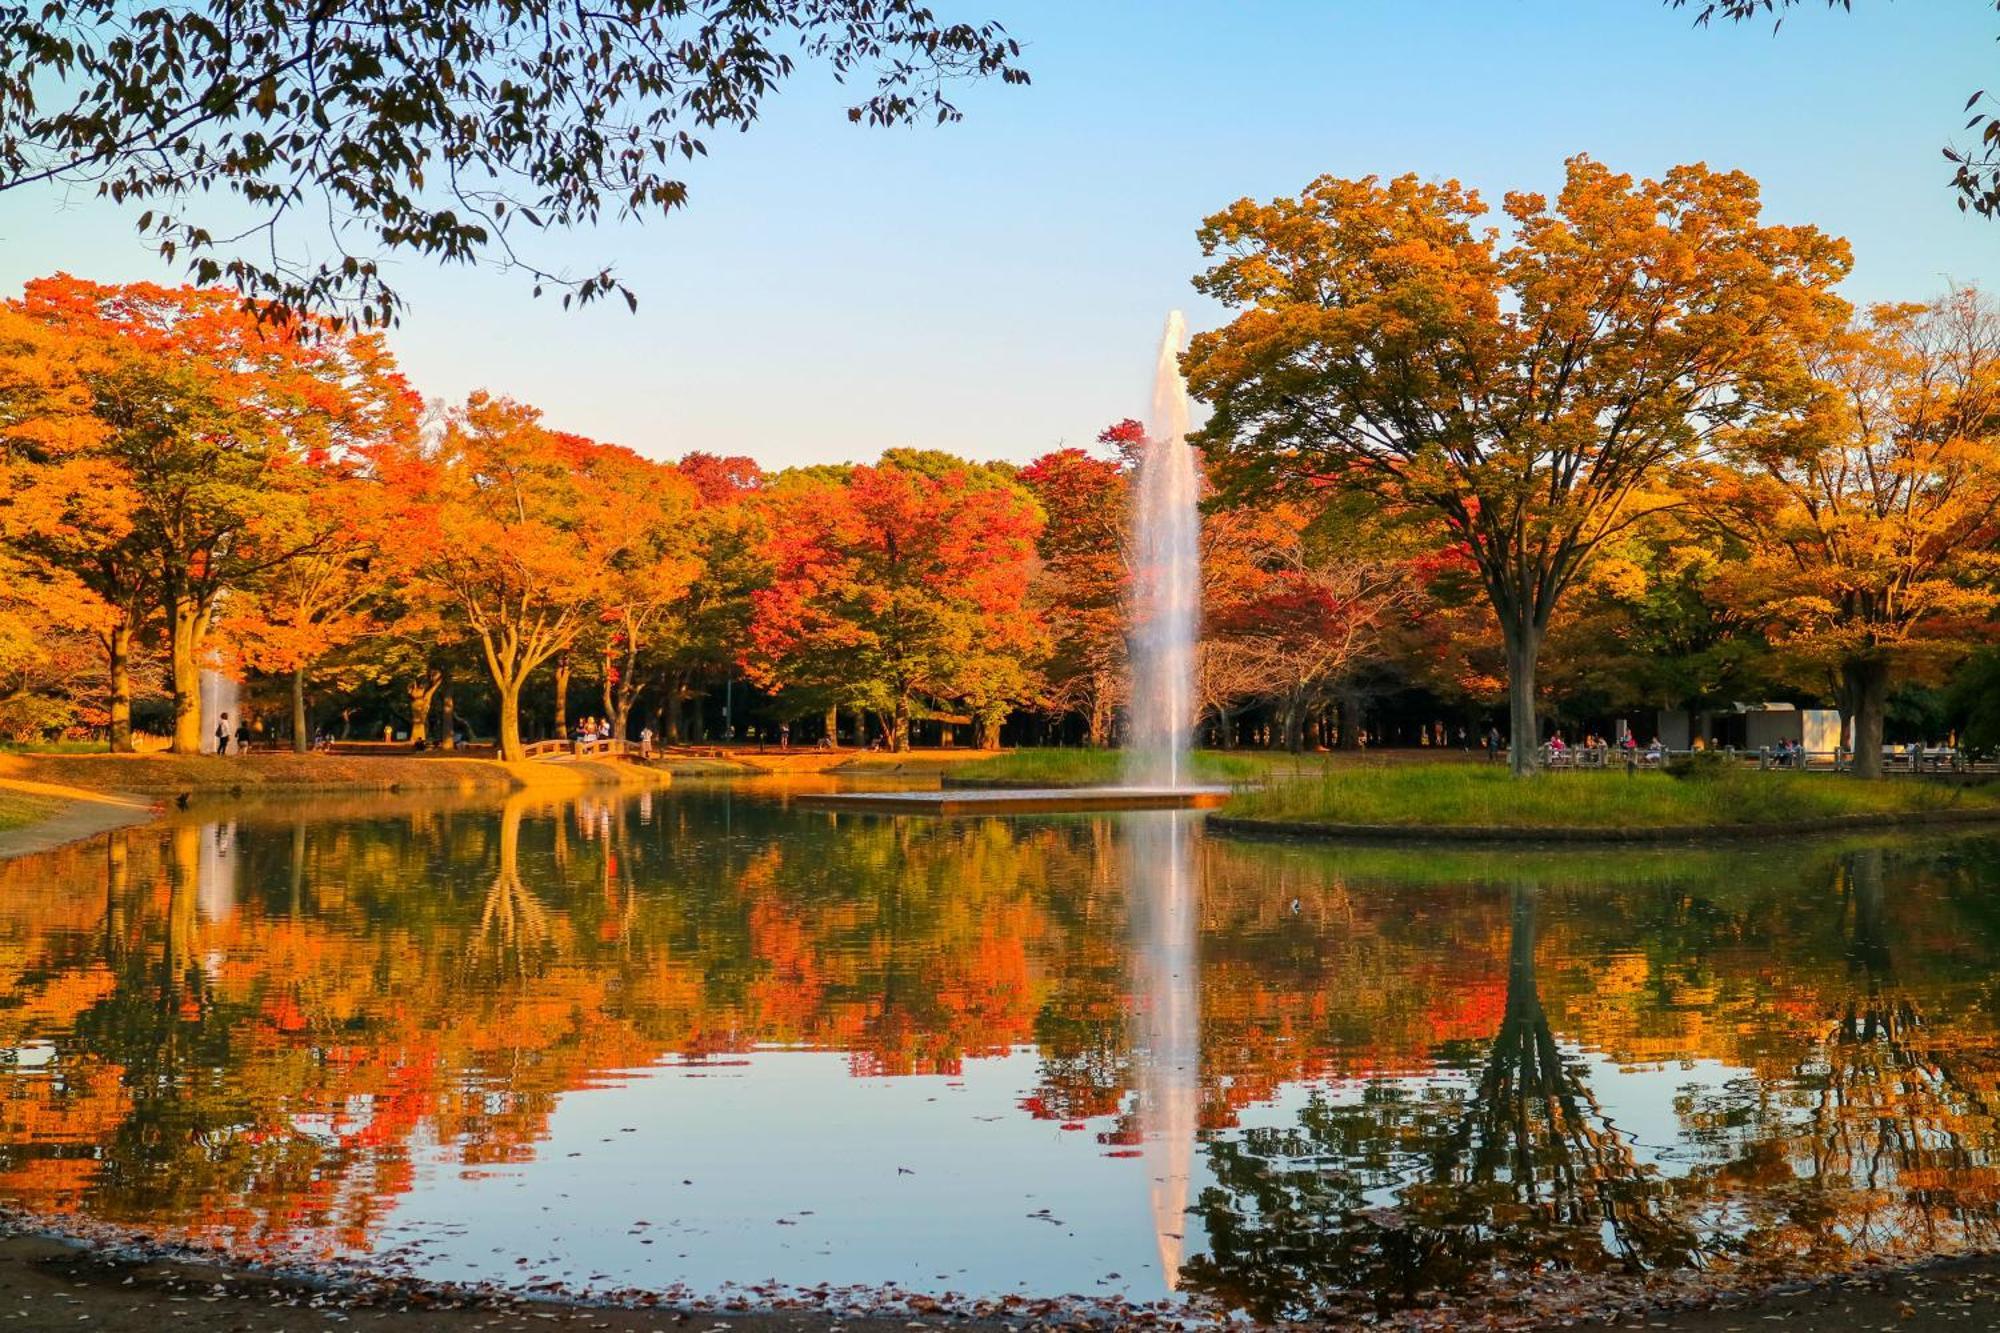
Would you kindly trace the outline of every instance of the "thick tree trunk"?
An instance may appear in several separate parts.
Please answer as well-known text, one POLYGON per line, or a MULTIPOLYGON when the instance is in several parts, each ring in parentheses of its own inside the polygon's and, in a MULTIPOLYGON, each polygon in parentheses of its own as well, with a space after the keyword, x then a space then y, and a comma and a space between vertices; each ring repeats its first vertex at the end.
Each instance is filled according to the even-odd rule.
MULTIPOLYGON (((558 738, 567 737, 569 730, 567 723, 567 695, 571 677, 572 667, 569 655, 565 653, 559 655, 555 667, 554 678, 554 735, 558 738)), ((518 732, 518 716, 515 727, 518 732)))
POLYGON ((197 599, 170 594, 167 600, 166 616, 169 639, 173 712, 172 753, 187 755, 199 753, 203 742, 200 709, 200 670, 198 656, 202 609, 197 599))
POLYGON ((429 718, 434 699, 443 682, 442 671, 430 670, 423 679, 410 681, 405 687, 411 715, 410 738, 412 744, 429 741, 429 718))
POLYGON ((664 739, 670 744, 680 744, 683 739, 682 697, 684 686, 680 677, 676 675, 668 678, 665 706, 664 739))
POLYGON ((1536 705, 1535 675, 1541 636, 1540 631, 1531 625, 1505 626, 1506 648, 1509 678, 1510 724, 1509 766, 1516 777, 1531 774, 1535 771, 1540 742, 1536 705))
POLYGON ((1005 714, 981 714, 976 718, 975 731, 975 742, 978 749, 985 750, 997 750, 1000 746, 1000 732, 1005 723, 1005 714))
POLYGON ((306 703, 306 669, 302 666, 292 671, 291 686, 291 720, 293 749, 296 754, 309 753, 310 741, 306 703))
POLYGON ((442 703, 442 725, 444 734, 441 743, 442 749, 455 750, 457 746, 455 700, 452 695, 446 694, 442 703))
POLYGON ((1106 748, 1110 738, 1111 714, 1108 691, 1100 687, 1093 691, 1090 711, 1087 723, 1087 739, 1091 748, 1106 748))
POLYGON ((113 753, 132 753, 134 748, 131 723, 132 690, 130 664, 130 653, 133 634, 130 620, 121 619, 105 636, 108 658, 109 692, 109 747, 113 753))
POLYGON ((826 708, 824 720, 825 733, 829 747, 838 746, 838 727, 839 711, 837 705, 831 705, 826 708))
POLYGON ((1883 738, 1888 664, 1878 659, 1855 659, 1843 664, 1843 686, 1853 711, 1853 774, 1862 778, 1879 778, 1883 776, 1883 738))
POLYGON ((1286 699, 1283 710, 1282 731, 1283 748, 1289 753, 1298 754, 1304 749, 1304 708, 1301 700, 1294 696, 1286 699))
POLYGON ((899 695, 895 702, 892 733, 889 744, 892 752, 900 753, 905 752, 910 748, 910 732, 911 726, 909 700, 907 695, 899 695))
POLYGON ((521 736, 519 708, 520 698, 520 686, 518 682, 498 685, 499 707, 498 740, 499 758, 505 761, 520 761, 526 758, 521 736))

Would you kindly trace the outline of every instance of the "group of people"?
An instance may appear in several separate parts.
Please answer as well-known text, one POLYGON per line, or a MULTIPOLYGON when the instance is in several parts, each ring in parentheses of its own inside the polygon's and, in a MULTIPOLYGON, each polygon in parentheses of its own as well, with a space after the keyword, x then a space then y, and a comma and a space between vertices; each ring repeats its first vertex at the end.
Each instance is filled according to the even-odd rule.
POLYGON ((251 728, 247 716, 239 716, 233 729, 230 724, 230 713, 220 712, 214 735, 216 755, 227 755, 233 740, 237 754, 247 751, 251 737, 251 728))
POLYGON ((1628 766, 1640 764, 1658 764, 1666 758, 1666 748, 1656 735, 1642 751, 1633 732, 1626 730, 1614 742, 1588 732, 1577 747, 1571 747, 1559 730, 1552 735, 1545 748, 1550 766, 1560 766, 1573 763, 1579 766, 1606 766, 1615 749, 1628 766))
MULTIPOLYGON (((607 742, 613 739, 615 734, 611 721, 607 718, 584 717, 577 722, 571 737, 574 751, 580 753, 585 745, 591 742, 607 742)), ((639 737, 641 758, 651 758, 653 753, 654 733, 651 726, 642 727, 639 737)))

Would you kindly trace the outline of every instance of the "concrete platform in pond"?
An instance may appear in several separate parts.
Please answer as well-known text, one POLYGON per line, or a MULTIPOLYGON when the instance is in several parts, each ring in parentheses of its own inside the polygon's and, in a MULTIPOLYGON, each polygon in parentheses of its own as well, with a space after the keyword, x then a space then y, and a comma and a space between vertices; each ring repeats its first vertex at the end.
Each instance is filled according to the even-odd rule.
POLYGON ((1226 787, 1163 788, 1133 787, 1097 787, 1089 788, 999 789, 955 789, 801 794, 793 802, 806 808, 893 814, 915 814, 940 816, 1109 811, 1205 809, 1221 806, 1230 794, 1226 787))

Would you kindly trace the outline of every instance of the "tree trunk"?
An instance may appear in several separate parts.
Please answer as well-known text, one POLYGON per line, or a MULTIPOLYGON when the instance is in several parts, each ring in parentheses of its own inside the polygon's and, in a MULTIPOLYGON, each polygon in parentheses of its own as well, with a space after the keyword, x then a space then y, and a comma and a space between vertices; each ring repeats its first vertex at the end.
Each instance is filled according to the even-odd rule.
POLYGON ((198 599, 178 594, 169 594, 166 617, 169 639, 173 704, 173 729, 170 750, 177 755, 199 754, 203 738, 200 703, 199 628, 202 612, 198 599))
POLYGON ((826 710, 824 722, 827 741, 830 748, 838 745, 838 705, 829 705, 826 710))
POLYGON ((668 678, 665 706, 664 739, 668 744, 680 744, 683 739, 682 697, 684 688, 681 678, 676 674, 668 678))
POLYGON ((1518 777, 1535 772, 1540 741, 1536 708, 1535 674, 1541 638, 1540 631, 1531 625, 1505 627, 1506 648, 1509 678, 1510 724, 1509 771, 1518 777))
POLYGON ((1289 753, 1298 754, 1304 749, 1304 709, 1302 700, 1295 696, 1286 698, 1283 712, 1282 735, 1283 748, 1289 753))
POLYGON ((411 714, 410 739, 413 745, 422 742, 427 743, 429 739, 429 719, 433 701, 443 682, 443 672, 431 668, 423 678, 411 682, 405 686, 411 714))
POLYGON ((1883 739, 1887 676, 1887 664, 1879 659, 1853 659, 1843 664, 1843 686, 1853 709, 1853 774, 1861 778, 1879 778, 1883 776, 1883 739))
POLYGON ((291 684, 291 719, 293 751, 298 754, 307 754, 310 749, 306 700, 306 669, 302 666, 292 671, 291 684))
MULTIPOLYGON (((559 654, 555 667, 554 694, 554 735, 558 738, 565 738, 568 734, 566 703, 572 668, 569 654, 559 654)), ((515 729, 518 734, 518 715, 515 721, 515 729)))
POLYGON ((1005 714, 982 713, 977 716, 975 726, 975 745, 982 750, 996 750, 1000 748, 1000 734, 1005 722, 1005 714))
POLYGON ((131 725, 132 691, 130 665, 130 653, 133 634, 130 620, 122 617, 105 635, 108 658, 109 692, 109 748, 114 753, 131 753, 135 750, 131 725))
POLYGON ((1108 694, 1103 688, 1097 688, 1092 691, 1091 707, 1087 723, 1088 732, 1087 737, 1089 745, 1093 748, 1105 748, 1109 742, 1111 711, 1108 705, 1108 694))
POLYGON ((499 701, 498 746, 500 759, 511 762, 525 760, 525 752, 521 737, 519 712, 520 687, 518 682, 498 685, 499 701))
POLYGON ((911 728, 909 700, 908 696, 899 694, 895 702, 890 748, 894 752, 899 753, 906 752, 910 746, 910 732, 911 728))
POLYGON ((444 734, 441 744, 442 749, 455 750, 457 745, 455 702, 453 695, 445 694, 442 705, 442 723, 444 734))

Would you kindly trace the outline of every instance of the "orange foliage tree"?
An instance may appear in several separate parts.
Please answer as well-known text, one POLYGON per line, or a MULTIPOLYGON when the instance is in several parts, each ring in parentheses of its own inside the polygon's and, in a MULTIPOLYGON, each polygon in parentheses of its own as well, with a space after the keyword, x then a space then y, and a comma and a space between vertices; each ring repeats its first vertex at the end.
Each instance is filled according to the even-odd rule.
POLYGON ((1685 165, 1644 183, 1577 156, 1556 199, 1516 192, 1505 199, 1513 236, 1476 228, 1486 205, 1458 183, 1320 177, 1297 199, 1241 200, 1205 221, 1199 239, 1215 264, 1195 280, 1200 291, 1242 311, 1225 327, 1196 337, 1185 362, 1192 390, 1216 409, 1201 437, 1211 466, 1239 495, 1266 486, 1363 486, 1394 506, 1433 511, 1474 562, 1506 639, 1512 708, 1512 767, 1531 772, 1538 741, 1533 674, 1551 614, 1601 543, 1674 500, 1668 488, 1679 465, 1720 434, 1756 416, 1770 383, 1789 374, 1788 336, 1838 311, 1829 288, 1849 267, 1846 245, 1811 228, 1761 224, 1757 185, 1747 176, 1685 165))
MULTIPOLYGON (((68 467, 92 465, 119 489, 114 501, 131 525, 124 546, 159 605, 169 653, 174 704, 173 749, 186 754, 201 748, 198 677, 224 597, 253 584, 320 543, 308 498, 324 469, 406 427, 408 390, 376 337, 344 337, 322 325, 260 323, 228 292, 138 284, 111 287, 61 275, 31 282, 16 309, 23 315, 95 347, 98 360, 86 378, 97 431, 90 446, 61 460, 68 467)), ((60 472, 37 479, 61 487, 60 472)))
POLYGON ((1028 665, 1040 641, 1041 625, 1027 598, 1042 513, 1032 497, 1005 472, 934 453, 892 450, 876 465, 798 475, 770 490, 770 586, 756 591, 745 669, 767 689, 805 688, 836 702, 871 709, 888 719, 892 747, 907 749, 911 719, 920 697, 970 707, 984 743, 994 742, 1003 717, 1030 691, 1028 665))
POLYGON ((1951 660, 1992 635, 1991 617, 2000 604, 1993 547, 2000 530, 2000 310, 1975 289, 1960 288, 1929 305, 1883 306, 1807 345, 1802 355, 1812 380, 1786 413, 1730 440, 1728 471, 1707 494, 1710 508, 1751 552, 1736 580, 1741 601, 1763 608, 1774 644, 1836 676, 1842 705, 1853 721, 1854 769, 1863 776, 1881 775, 1884 699, 1891 674, 1951 660))
MULTIPOLYGON (((431 478, 412 547, 420 552, 419 572, 453 604, 478 642, 499 699, 499 750, 504 759, 525 758, 520 722, 520 691, 534 670, 569 648, 602 613, 629 602, 630 585, 620 581, 634 569, 659 565, 646 552, 671 550, 674 515, 667 507, 679 488, 651 479, 647 464, 628 451, 548 429, 532 407, 477 391, 449 420, 428 463, 431 478)), ((672 575, 684 588, 687 570, 677 566, 672 575)))

